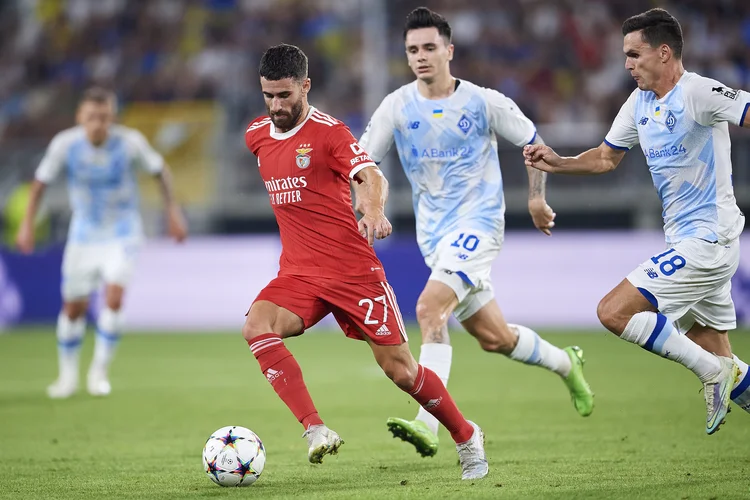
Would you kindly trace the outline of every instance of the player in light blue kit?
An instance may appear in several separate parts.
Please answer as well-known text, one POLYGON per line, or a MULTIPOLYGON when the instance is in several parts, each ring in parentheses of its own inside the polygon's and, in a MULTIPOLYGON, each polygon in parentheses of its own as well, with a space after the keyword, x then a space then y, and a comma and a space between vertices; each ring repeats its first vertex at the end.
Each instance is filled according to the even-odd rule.
POLYGON ((113 124, 116 111, 116 97, 109 91, 93 88, 84 93, 77 114, 78 126, 60 132, 53 139, 37 170, 25 216, 17 236, 18 247, 27 254, 34 249, 34 222, 38 207, 46 186, 62 172, 67 176, 70 201, 73 213, 62 265, 62 285, 63 307, 58 319, 57 332, 59 363, 59 378, 46 390, 51 398, 66 398, 77 392, 79 380, 79 353, 86 326, 85 317, 90 294, 104 281, 106 306, 99 314, 94 355, 87 379, 88 393, 102 397, 111 393, 108 371, 121 330, 121 307, 124 290, 132 273, 135 256, 143 237, 135 169, 140 168, 155 176, 159 183, 166 206, 169 232, 178 242, 186 238, 186 224, 174 198, 169 171, 161 155, 154 151, 141 133, 133 129, 113 124))
POLYGON ((731 294, 731 280, 739 264, 739 236, 744 226, 744 216, 737 207, 731 182, 729 123, 750 128, 750 93, 729 88, 718 82, 684 70, 681 58, 683 43, 681 27, 676 19, 663 9, 653 9, 624 21, 623 25, 625 66, 637 83, 637 87, 622 107, 604 141, 599 147, 570 158, 561 158, 548 146, 534 145, 525 148, 526 165, 548 172, 580 175, 605 173, 616 168, 626 151, 640 143, 662 203, 667 248, 648 259, 633 271, 599 303, 597 313, 603 325, 621 338, 683 365, 695 373, 703 384, 707 410, 706 433, 713 434, 724 421, 731 399, 750 412, 750 379, 747 364, 733 357, 727 331, 736 328, 736 316, 731 294))
MULTIPOLYGON (((560 375, 568 387, 576 410, 585 417, 593 411, 593 394, 582 374, 583 356, 579 347, 557 348, 539 337, 536 332, 524 326, 507 324, 494 297, 490 276, 491 264, 500 251, 504 235, 504 199, 496 139, 497 135, 520 147, 529 144, 543 144, 532 122, 520 111, 512 100, 497 92, 454 78, 449 71, 453 54, 450 26, 444 17, 425 8, 418 8, 408 15, 404 32, 407 60, 417 79, 387 96, 373 115, 360 143, 376 162, 382 161, 394 141, 404 170, 411 184, 420 250, 432 272, 415 308, 423 339, 419 362, 436 372, 447 386, 452 355, 447 326, 448 317, 453 314, 486 351, 500 353, 523 363, 542 366, 560 375)), ((386 424, 393 434, 413 444, 424 457, 437 453, 437 421, 428 412, 421 410, 414 421, 391 417, 386 424)), ((545 174, 529 168, 529 209, 536 227, 549 236, 555 215, 545 201, 545 174)))

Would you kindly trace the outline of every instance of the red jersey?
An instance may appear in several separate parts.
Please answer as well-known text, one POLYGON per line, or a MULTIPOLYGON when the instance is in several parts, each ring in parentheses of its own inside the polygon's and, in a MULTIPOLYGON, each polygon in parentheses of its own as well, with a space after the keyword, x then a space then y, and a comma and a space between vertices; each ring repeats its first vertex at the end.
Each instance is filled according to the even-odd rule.
POLYGON ((279 227, 282 246, 279 275, 315 276, 338 279, 345 282, 374 282, 385 281, 385 275, 381 264, 374 251, 360 234, 352 208, 349 180, 363 168, 376 165, 367 153, 362 149, 345 124, 311 106, 305 120, 294 128, 284 133, 276 131, 269 116, 260 117, 249 124, 245 136, 247 146, 258 158, 258 165, 279 227))

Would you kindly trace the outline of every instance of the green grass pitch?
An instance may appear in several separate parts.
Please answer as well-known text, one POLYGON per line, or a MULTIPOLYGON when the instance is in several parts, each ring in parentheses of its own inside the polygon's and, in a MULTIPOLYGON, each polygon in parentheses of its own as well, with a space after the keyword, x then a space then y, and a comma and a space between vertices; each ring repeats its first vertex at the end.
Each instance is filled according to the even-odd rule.
MULTIPOLYGON (((452 498, 565 499, 598 498, 711 499, 750 498, 750 415, 735 406, 724 427, 714 436, 704 435, 705 412, 699 383, 687 370, 601 332, 584 334, 542 332, 554 345, 582 345, 587 360, 586 374, 597 396, 594 414, 585 420, 576 414, 562 382, 555 375, 481 351, 468 334, 454 333, 454 364, 449 386, 464 414, 479 423, 486 433, 490 474, 485 480, 462 483, 454 446, 447 432, 441 430, 441 449, 433 459, 422 459, 408 445, 390 437, 384 423, 388 416, 414 417, 417 405, 383 376, 365 344, 324 332, 312 332, 287 342, 303 368, 309 388, 323 419, 347 441, 337 457, 327 457, 319 467, 307 463, 303 429, 270 388, 240 335, 136 334, 125 336, 112 371, 113 394, 107 399, 94 399, 84 392, 66 401, 50 401, 43 391, 56 375, 55 341, 50 332, 24 331, 0 337, 0 499, 185 498, 452 498), (228 489, 215 486, 202 471, 200 453, 208 434, 225 425, 244 425, 259 434, 268 450, 266 469, 259 481, 249 488, 228 489)), ((732 338, 736 354, 750 359, 750 333, 735 333, 732 338)), ((92 342, 89 334, 83 353, 83 375, 90 359, 92 342)))

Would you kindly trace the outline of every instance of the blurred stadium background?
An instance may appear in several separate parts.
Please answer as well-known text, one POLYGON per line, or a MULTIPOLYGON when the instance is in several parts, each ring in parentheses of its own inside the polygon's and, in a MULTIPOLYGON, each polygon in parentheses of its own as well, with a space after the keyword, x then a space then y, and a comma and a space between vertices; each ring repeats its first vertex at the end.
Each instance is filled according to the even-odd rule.
MULTIPOLYGON (((277 272, 279 243, 266 192, 243 140, 246 123, 264 111, 257 75, 258 60, 266 47, 281 42, 298 44, 310 57, 311 103, 346 122, 357 137, 384 95, 412 79, 403 54, 402 23, 408 11, 422 4, 446 15, 454 30, 453 75, 508 94, 537 124, 543 138, 561 152, 571 154, 598 145, 634 84, 624 69, 620 25, 625 18, 658 5, 668 8, 681 22, 686 35, 685 67, 733 86, 750 90, 750 3, 746 0, 683 0, 663 3, 639 0, 0 0, 0 334, 0 355, 0 498, 200 498, 234 496, 204 478, 198 455, 207 434, 223 425, 247 425, 261 436, 269 452, 266 471, 252 493, 267 498, 750 498, 747 414, 736 407, 724 431, 707 439, 704 432, 705 406, 691 373, 603 333, 595 314, 597 301, 636 265, 663 248, 660 207, 641 151, 631 151, 616 172, 596 178, 549 178, 547 198, 558 214, 556 231, 549 239, 534 231, 526 209, 526 175, 519 150, 502 143, 500 153, 506 190, 508 235, 492 276, 498 299, 509 321, 536 327, 555 345, 578 344, 586 350, 586 374, 596 392, 596 413, 584 420, 574 412, 562 384, 548 373, 481 352, 467 335, 455 335, 451 390, 465 414, 483 425, 492 472, 484 482, 461 484, 447 433, 441 429, 441 452, 432 460, 423 460, 385 431, 385 416, 413 416, 414 403, 386 380, 363 345, 334 335, 305 335, 289 343, 323 416, 348 442, 341 456, 315 468, 306 464, 300 428, 267 384, 238 333, 253 297, 277 272), (56 372, 54 324, 60 305, 60 263, 70 214, 64 181, 49 189, 38 229, 39 246, 33 256, 17 254, 12 244, 36 167, 54 133, 71 125, 79 94, 94 83, 117 91, 121 121, 141 129, 170 163, 192 234, 180 247, 164 237, 164 219, 152 181, 142 176, 144 218, 149 236, 125 299, 126 334, 112 369, 113 395, 103 400, 80 394, 66 401, 48 400, 43 391, 56 372), (191 331, 236 333, 232 335, 179 335, 191 331)), ((428 274, 415 243, 410 189, 394 153, 382 166, 392 184, 388 209, 397 233, 375 245, 406 318, 413 321, 416 299, 428 274)), ((750 209, 750 133, 733 128, 734 187, 741 208, 750 209)), ((746 240, 732 291, 745 332, 750 320, 750 238, 746 240)), ((734 351, 745 360, 750 356, 750 335, 733 334, 734 351)), ((87 335, 81 362, 87 367, 93 342, 87 335)), ((411 322, 412 351, 418 353, 418 331, 411 322)))
MULTIPOLYGON (((143 252, 140 269, 126 302, 126 312, 134 328, 170 327, 168 304, 144 320, 139 314, 171 294, 175 308, 188 302, 217 304, 216 318, 230 312, 223 297, 234 297, 232 318, 216 327, 238 325, 255 292, 275 271, 276 227, 254 159, 243 144, 244 125, 264 110, 256 70, 261 53, 270 45, 282 42, 298 44, 310 57, 311 103, 346 122, 357 137, 383 96, 413 78, 405 61, 401 34, 404 16, 422 3, 446 15, 453 26, 456 51, 452 67, 453 75, 500 91, 513 98, 538 127, 543 138, 560 152, 572 154, 599 144, 634 84, 623 66, 621 20, 657 5, 646 0, 570 1, 522 0, 453 2, 448 0, 151 0, 7 0, 0 3, 0 202, 3 211, 4 270, 0 268, 0 324, 53 321, 58 306, 59 258, 70 215, 64 181, 48 192, 39 231, 40 251, 30 258, 15 254, 11 243, 25 204, 26 187, 52 135, 72 124, 78 95, 93 83, 117 91, 121 121, 142 130, 173 167, 179 196, 189 218, 192 239, 180 249, 162 241, 163 218, 154 184, 142 177, 144 214, 150 240, 143 252), (193 269, 191 295, 169 282, 185 276, 178 262, 193 269), (208 294, 220 285, 226 293, 208 294)), ((641 152, 633 150, 614 173, 596 178, 554 177, 548 182, 548 200, 558 214, 557 234, 548 240, 529 232, 517 237, 515 231, 533 230, 526 208, 526 174, 518 149, 502 143, 500 153, 507 199, 507 246, 496 269, 496 284, 510 314, 521 312, 521 320, 559 326, 595 325, 595 300, 639 262, 660 249, 661 210, 641 152), (588 292, 579 292, 579 316, 570 316, 570 303, 541 318, 521 302, 537 299, 542 282, 547 290, 541 299, 558 300, 563 290, 577 287, 581 278, 588 292)), ((681 21, 686 36, 685 68, 718 79, 731 87, 750 88, 750 3, 739 0, 706 1, 688 0, 663 4, 681 21)), ((414 222, 409 185, 394 153, 382 166, 392 184, 388 208, 397 236, 377 246, 408 317, 426 274, 413 239, 414 222)), ((741 208, 750 207, 750 133, 733 129, 734 185, 741 208)), ((745 289, 742 269, 737 278, 738 307, 744 302, 745 289)), ((209 314, 201 324, 210 329, 213 319, 209 314)))

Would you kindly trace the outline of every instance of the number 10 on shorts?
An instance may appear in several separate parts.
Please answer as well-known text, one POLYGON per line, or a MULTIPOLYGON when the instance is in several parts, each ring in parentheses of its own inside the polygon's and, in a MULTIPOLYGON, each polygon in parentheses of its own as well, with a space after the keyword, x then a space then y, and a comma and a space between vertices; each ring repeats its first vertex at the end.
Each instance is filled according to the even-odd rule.
POLYGON ((665 252, 651 258, 651 259, 654 264, 659 264, 659 268, 663 275, 670 276, 686 265, 685 259, 679 255, 674 255, 670 258, 665 260, 664 257, 676 251, 673 247, 665 252))

